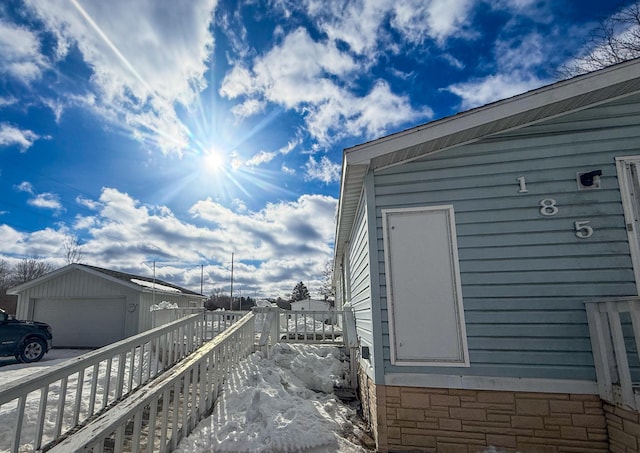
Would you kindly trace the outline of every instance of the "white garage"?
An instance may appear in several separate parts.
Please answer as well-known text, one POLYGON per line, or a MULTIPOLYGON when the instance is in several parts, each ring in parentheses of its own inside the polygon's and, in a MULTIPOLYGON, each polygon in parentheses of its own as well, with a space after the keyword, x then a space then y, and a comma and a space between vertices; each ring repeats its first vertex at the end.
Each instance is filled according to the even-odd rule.
POLYGON ((54 347, 101 347, 125 338, 126 306, 126 297, 103 299, 35 299, 33 319, 50 324, 54 334, 53 343, 54 347))
POLYGON ((54 347, 97 348, 123 339, 151 328, 150 306, 163 300, 182 307, 202 307, 205 296, 159 279, 81 264, 71 264, 31 281, 9 290, 8 293, 18 295, 16 315, 19 319, 47 322, 52 327, 54 347))

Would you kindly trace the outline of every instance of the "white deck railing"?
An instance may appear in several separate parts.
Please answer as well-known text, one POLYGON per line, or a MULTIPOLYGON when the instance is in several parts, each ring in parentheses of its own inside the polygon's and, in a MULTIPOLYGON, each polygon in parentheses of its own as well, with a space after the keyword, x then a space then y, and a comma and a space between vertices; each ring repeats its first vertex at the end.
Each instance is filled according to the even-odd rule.
POLYGON ((63 452, 80 450, 89 451, 171 451, 177 444, 213 406, 218 390, 229 369, 253 351, 255 341, 268 352, 270 346, 280 341, 349 346, 352 358, 357 344, 354 334, 350 343, 345 329, 345 313, 340 311, 287 311, 270 307, 253 309, 256 313, 195 310, 195 314, 177 310, 154 321, 160 324, 178 318, 172 322, 35 374, 22 382, 0 385, 0 422, 13 422, 14 434, 11 439, 0 439, 0 450, 13 452, 45 450, 54 445, 53 451, 63 452), (256 338, 256 328, 262 335, 256 338))
POLYGON ((112 409, 93 420, 72 436, 51 449, 51 453, 62 453, 82 451, 102 452, 106 450, 116 452, 166 452, 175 449, 180 440, 188 435, 202 418, 210 413, 225 377, 233 366, 253 352, 254 342, 254 314, 248 313, 244 318, 204 345, 196 352, 154 381, 128 397, 112 409))
POLYGON ((223 310, 209 311, 202 307, 196 308, 182 308, 165 308, 152 311, 152 325, 155 327, 160 326, 192 314, 199 314, 204 316, 204 337, 207 341, 211 339, 228 328, 249 312, 245 311, 225 311, 223 310))
POLYGON ((32 375, 19 382, 8 382, 0 385, 0 415, 3 423, 13 423, 13 435, 10 439, 0 438, 0 451, 37 451, 98 414, 142 386, 198 348, 205 341, 202 315, 192 315, 167 325, 159 327, 92 352, 80 356, 32 375))
POLYGON ((344 322, 344 312, 332 310, 320 311, 295 311, 283 310, 276 307, 256 307, 253 311, 264 317, 264 325, 259 343, 261 346, 267 344, 267 337, 269 337, 269 343, 286 342, 316 344, 329 344, 342 347, 345 343, 345 334, 343 330, 344 322))
POLYGON ((640 411, 640 400, 634 389, 630 360, 637 364, 640 359, 640 295, 630 297, 614 298, 601 301, 587 302, 586 307, 588 321, 600 397, 607 402, 640 411), (635 351, 635 357, 629 355, 635 351))

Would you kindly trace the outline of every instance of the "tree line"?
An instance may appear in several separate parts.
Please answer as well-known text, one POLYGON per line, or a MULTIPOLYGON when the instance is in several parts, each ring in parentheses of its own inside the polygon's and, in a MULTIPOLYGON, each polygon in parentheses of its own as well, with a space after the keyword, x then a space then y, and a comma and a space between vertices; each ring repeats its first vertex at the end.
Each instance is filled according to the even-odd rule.
POLYGON ((4 295, 8 289, 30 281, 54 270, 54 266, 39 258, 31 257, 33 258, 25 258, 11 265, 5 259, 0 260, 0 294, 4 295))

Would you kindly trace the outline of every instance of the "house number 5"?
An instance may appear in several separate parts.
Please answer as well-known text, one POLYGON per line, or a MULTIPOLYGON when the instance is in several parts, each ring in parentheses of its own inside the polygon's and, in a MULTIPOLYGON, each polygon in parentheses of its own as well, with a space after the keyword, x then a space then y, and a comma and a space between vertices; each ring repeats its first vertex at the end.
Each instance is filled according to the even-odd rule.
POLYGON ((592 227, 588 225, 591 222, 587 221, 575 221, 574 223, 575 231, 575 235, 579 238, 584 239, 588 238, 592 236, 594 231, 592 227))

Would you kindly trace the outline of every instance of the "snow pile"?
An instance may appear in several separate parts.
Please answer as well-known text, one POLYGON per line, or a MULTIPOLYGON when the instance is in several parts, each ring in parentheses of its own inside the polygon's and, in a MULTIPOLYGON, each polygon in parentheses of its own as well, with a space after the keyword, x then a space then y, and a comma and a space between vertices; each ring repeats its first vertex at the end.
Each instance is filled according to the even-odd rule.
POLYGON ((150 307, 150 311, 154 311, 166 309, 176 309, 180 306, 176 303, 171 303, 167 301, 163 301, 159 303, 151 305, 150 307))
POLYGON ((338 348, 287 344, 279 344, 273 347, 272 357, 268 359, 261 353, 255 353, 237 367, 230 375, 211 417, 202 421, 191 434, 179 444, 177 451, 186 453, 218 451, 225 452, 274 452, 312 450, 321 451, 362 452, 367 451, 347 441, 341 434, 354 431, 352 420, 355 416, 355 411, 341 402, 332 392, 334 385, 343 385, 349 368, 339 360, 340 354, 338 348))
POLYGON ((307 332, 312 333, 323 333, 321 332, 330 333, 343 333, 340 327, 336 325, 327 324, 322 320, 314 319, 312 315, 299 315, 297 316, 293 315, 288 321, 287 327, 289 332, 303 333, 307 332))

